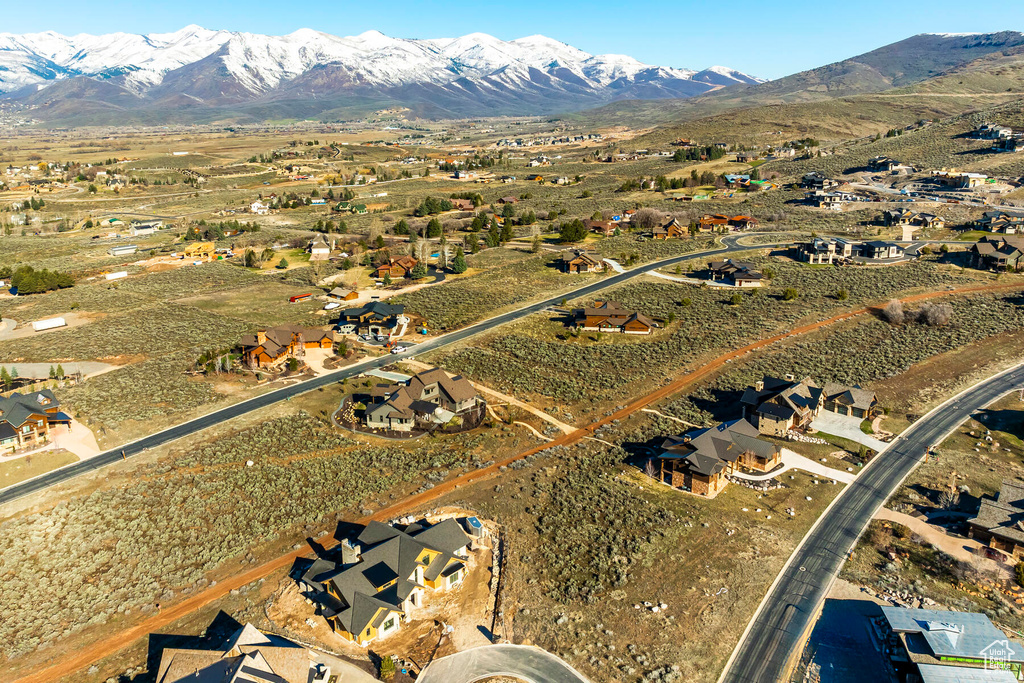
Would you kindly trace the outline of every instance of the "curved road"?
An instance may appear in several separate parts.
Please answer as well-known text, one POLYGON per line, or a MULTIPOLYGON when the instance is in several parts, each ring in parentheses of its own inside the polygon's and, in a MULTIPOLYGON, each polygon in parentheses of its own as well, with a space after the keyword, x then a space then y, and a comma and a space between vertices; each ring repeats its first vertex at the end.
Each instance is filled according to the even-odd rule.
POLYGON ((946 402, 913 424, 870 463, 851 485, 845 488, 813 526, 781 572, 748 626, 719 681, 723 683, 775 683, 785 679, 815 621, 828 589, 849 553, 874 515, 922 460, 929 446, 939 443, 974 413, 1008 393, 1024 385, 1024 364, 984 380, 946 402))
POLYGON ((774 245, 739 245, 737 235, 723 239, 724 246, 714 249, 680 255, 641 266, 578 288, 445 334, 414 346, 404 353, 374 358, 292 385, 275 390, 210 413, 100 454, 94 457, 13 485, 0 491, 0 505, 7 503, 142 452, 171 442, 231 419, 330 384, 354 377, 368 370, 389 365, 401 359, 438 349, 464 340, 475 335, 523 318, 558 304, 561 300, 585 297, 625 282, 650 270, 673 265, 684 261, 728 253, 770 247, 774 245))
POLYGON ((588 683, 587 679, 558 657, 537 647, 520 645, 503 644, 478 647, 436 660, 424 668, 417 679, 418 683, 472 683, 499 676, 507 676, 529 683, 588 683))

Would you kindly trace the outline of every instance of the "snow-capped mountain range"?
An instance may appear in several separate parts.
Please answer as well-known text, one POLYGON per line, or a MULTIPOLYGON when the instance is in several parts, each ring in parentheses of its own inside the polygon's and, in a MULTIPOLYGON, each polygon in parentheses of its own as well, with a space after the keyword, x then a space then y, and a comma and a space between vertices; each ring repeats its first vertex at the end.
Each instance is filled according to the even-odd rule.
POLYGON ((245 105, 278 103, 272 109, 279 111, 286 100, 305 113, 355 105, 360 98, 379 104, 401 104, 439 115, 495 113, 542 113, 590 106, 617 99, 692 96, 728 85, 761 83, 760 79, 721 66, 697 71, 647 65, 625 55, 593 55, 540 34, 506 42, 480 32, 453 39, 418 40, 391 38, 375 30, 345 38, 305 28, 282 37, 190 27, 172 33, 140 35, 122 34, 65 36, 52 32, 17 35, 0 33, 0 93, 34 107, 65 110, 71 97, 88 111, 170 107, 245 109, 245 105))

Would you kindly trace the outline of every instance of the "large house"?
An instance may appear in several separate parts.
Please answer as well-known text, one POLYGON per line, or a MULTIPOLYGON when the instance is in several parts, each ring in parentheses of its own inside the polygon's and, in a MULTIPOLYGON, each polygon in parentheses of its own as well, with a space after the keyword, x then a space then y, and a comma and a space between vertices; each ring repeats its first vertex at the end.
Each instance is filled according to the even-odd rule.
POLYGON ((975 221, 975 226, 979 229, 995 233, 1012 234, 1016 234, 1020 232, 1024 232, 1024 215, 1010 214, 1000 211, 986 211, 982 217, 975 221))
POLYGON ((332 247, 327 241, 325 237, 321 234, 316 234, 307 247, 307 251, 310 255, 310 260, 328 260, 332 251, 332 247))
POLYGON ((426 429, 450 423, 454 417, 465 415, 484 403, 478 393, 469 381, 460 376, 449 377, 443 370, 437 368, 414 375, 404 385, 379 385, 371 391, 364 418, 367 426, 373 429, 401 432, 409 432, 418 427, 426 429))
POLYGON ((470 538, 454 518, 432 525, 423 522, 406 525, 387 525, 373 520, 354 540, 343 540, 341 562, 318 558, 302 576, 301 582, 312 591, 322 614, 335 632, 347 640, 364 647, 399 630, 401 624, 410 620, 416 608, 422 607, 428 595, 458 587, 466 577, 470 538))
POLYGON ((758 222, 755 218, 747 215, 738 215, 734 216, 723 214, 704 214, 697 222, 698 229, 702 231, 711 231, 729 228, 741 230, 756 226, 758 222))
POLYGON ((955 170, 941 169, 943 170, 933 170, 931 173, 933 179, 940 184, 949 187, 957 189, 972 189, 981 186, 989 180, 987 175, 970 172, 962 172, 955 170))
POLYGON ((1024 559, 1024 482, 1012 480, 1004 480, 996 499, 983 498, 977 515, 968 521, 969 537, 974 538, 994 549, 1004 553, 1015 562, 1024 559))
POLYGON ((240 343, 243 363, 251 369, 270 368, 278 367, 288 359, 303 357, 306 349, 333 349, 334 338, 332 332, 313 328, 307 328, 296 325, 282 325, 265 330, 258 330, 256 334, 243 336, 240 343))
POLYGON ((687 227, 682 225, 676 218, 672 218, 664 224, 653 228, 650 236, 654 239, 662 240, 672 238, 679 238, 686 237, 689 232, 687 227))
POLYGON ((969 253, 972 267, 996 270, 1021 270, 1024 265, 1024 236, 1012 235, 1003 235, 999 236, 985 236, 972 246, 969 253))
POLYGON ((878 403, 874 392, 862 389, 857 385, 849 386, 831 382, 820 388, 810 377, 797 381, 792 375, 782 379, 767 376, 745 390, 740 400, 743 411, 743 417, 756 426, 760 433, 780 437, 785 436, 790 430, 806 428, 823 410, 860 419, 868 418, 878 403))
POLYGON ((310 683, 323 665, 318 665, 311 651, 281 636, 264 634, 250 624, 246 624, 218 647, 201 649, 183 648, 165 648, 162 653, 154 683, 310 683))
POLYGON ((914 226, 928 228, 932 227, 939 228, 944 227, 945 223, 943 218, 934 214, 922 212, 917 212, 904 208, 883 211, 882 219, 885 226, 914 226))
POLYGON ((11 452, 44 444, 48 441, 52 425, 70 425, 71 418, 59 410, 59 403, 51 390, 42 390, 27 394, 14 393, 7 397, 0 397, 0 452, 11 452))
POLYGON ((813 171, 806 174, 802 177, 800 185, 804 188, 812 190, 828 190, 839 185, 839 181, 832 179, 817 171, 813 171))
POLYGON ((727 485, 729 475, 739 468, 761 472, 771 471, 781 463, 781 449, 775 444, 759 438, 759 430, 746 420, 740 419, 711 427, 694 430, 681 436, 668 437, 661 443, 661 453, 656 457, 660 462, 660 480, 674 487, 683 489, 702 496, 713 497, 727 485))
POLYGON ((757 287, 761 286, 763 275, 755 269, 753 264, 745 262, 738 262, 730 259, 723 261, 713 261, 708 263, 708 270, 712 281, 721 281, 728 282, 737 287, 757 287))
POLYGON ((585 273, 598 272, 604 269, 603 261, 593 253, 580 249, 572 249, 562 253, 558 262, 559 269, 568 273, 585 273))
POLYGON ((586 330, 592 330, 606 332, 619 332, 629 334, 650 334, 655 326, 654 322, 648 317, 636 312, 624 309, 620 303, 613 301, 595 301, 592 307, 577 309, 572 311, 573 324, 577 327, 586 330))
POLYGON ((967 612, 899 607, 881 604, 881 615, 873 620, 880 645, 899 681, 927 683, 1011 683, 1019 681, 1024 660, 1024 643, 1010 639, 983 614, 967 612))
POLYGON ((195 242, 187 246, 183 251, 183 257, 186 259, 209 261, 213 261, 216 250, 214 242, 195 242))
POLYGON ((336 329, 341 334, 356 334, 387 335, 397 326, 399 317, 404 314, 404 306, 377 301, 373 301, 360 307, 342 310, 336 329))
POLYGON ((411 277, 412 272, 418 262, 415 258, 407 255, 390 259, 386 262, 379 265, 374 272, 374 277, 381 279, 390 274, 391 279, 397 279, 411 277))
POLYGON ((860 256, 866 259, 874 259, 878 260, 903 258, 905 252, 904 248, 899 244, 895 242, 885 241, 868 241, 860 244, 860 256))
POLYGON ((855 252, 859 253, 859 249, 855 249, 858 245, 852 241, 839 238, 827 238, 815 237, 811 241, 798 243, 794 247, 795 255, 798 260, 814 264, 831 264, 845 261, 850 259, 854 256, 855 252))

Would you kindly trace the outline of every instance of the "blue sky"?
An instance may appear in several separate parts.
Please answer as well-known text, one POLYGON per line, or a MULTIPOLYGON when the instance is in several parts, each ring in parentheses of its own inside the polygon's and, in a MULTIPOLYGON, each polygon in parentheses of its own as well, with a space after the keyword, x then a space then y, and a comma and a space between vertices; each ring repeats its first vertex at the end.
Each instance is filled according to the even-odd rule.
POLYGON ((769 79, 836 61, 921 32, 988 32, 1002 30, 1024 30, 1024 1, 992 0, 984 4, 942 0, 918 3, 916 12, 904 1, 863 0, 857 3, 810 1, 736 3, 723 0, 657 2, 652 0, 520 1, 507 3, 455 0, 388 0, 381 2, 280 3, 263 0, 160 0, 154 1, 104 0, 102 4, 61 2, 47 6, 54 11, 40 11, 38 4, 5 0, 0 31, 18 33, 51 30, 66 34, 122 31, 135 33, 170 32, 192 23, 209 28, 284 35, 304 26, 339 35, 353 35, 371 29, 402 38, 451 37, 479 31, 507 39, 540 33, 594 53, 623 53, 652 64, 699 69, 718 63, 769 79))

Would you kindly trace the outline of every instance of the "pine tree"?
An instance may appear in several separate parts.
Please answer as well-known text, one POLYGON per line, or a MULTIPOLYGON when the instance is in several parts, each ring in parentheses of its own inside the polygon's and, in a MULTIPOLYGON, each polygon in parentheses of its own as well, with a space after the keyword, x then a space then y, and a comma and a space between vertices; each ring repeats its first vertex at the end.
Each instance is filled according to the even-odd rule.
POLYGON ((55 379, 56 377, 56 371, 54 367, 55 366, 50 366, 49 371, 49 378, 51 379, 55 379))
POLYGON ((467 269, 467 265, 462 247, 458 247, 454 258, 451 264, 451 269, 453 273, 458 274, 464 273, 467 269))
POLYGON ((383 285, 385 286, 389 286, 392 284, 392 280, 391 276, 390 271, 386 271, 383 278, 383 285))

